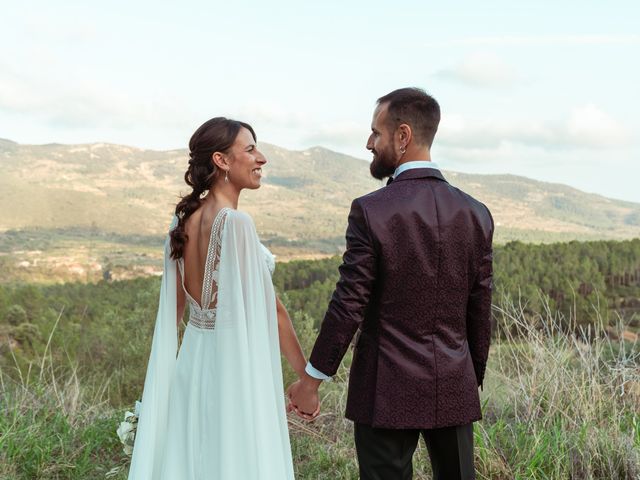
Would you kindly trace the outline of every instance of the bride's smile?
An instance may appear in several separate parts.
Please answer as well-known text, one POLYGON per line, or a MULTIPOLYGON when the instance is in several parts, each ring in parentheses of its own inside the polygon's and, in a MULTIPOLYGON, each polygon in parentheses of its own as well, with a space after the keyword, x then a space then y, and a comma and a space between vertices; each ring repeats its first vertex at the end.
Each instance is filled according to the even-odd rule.
POLYGON ((252 134, 247 128, 241 128, 235 141, 228 153, 228 180, 239 190, 244 188, 255 189, 261 187, 262 169, 263 165, 267 163, 266 159, 255 143, 257 143, 252 134))

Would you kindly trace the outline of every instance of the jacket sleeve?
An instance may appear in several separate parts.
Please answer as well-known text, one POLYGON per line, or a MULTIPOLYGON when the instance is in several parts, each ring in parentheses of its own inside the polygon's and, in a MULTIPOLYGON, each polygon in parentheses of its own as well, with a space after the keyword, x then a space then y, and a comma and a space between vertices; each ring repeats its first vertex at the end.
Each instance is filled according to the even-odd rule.
POLYGON ((493 283, 493 268, 492 241, 494 226, 490 213, 488 213, 490 225, 488 237, 484 245, 479 265, 467 303, 467 337, 478 386, 482 387, 489 351, 491 332, 491 307, 493 283))
POLYGON ((340 277, 334 292, 310 357, 310 363, 319 371, 330 376, 334 375, 356 331, 362 322, 374 285, 377 260, 365 212, 358 199, 353 201, 348 219, 348 226, 346 234, 346 248, 342 264, 339 269, 340 277))

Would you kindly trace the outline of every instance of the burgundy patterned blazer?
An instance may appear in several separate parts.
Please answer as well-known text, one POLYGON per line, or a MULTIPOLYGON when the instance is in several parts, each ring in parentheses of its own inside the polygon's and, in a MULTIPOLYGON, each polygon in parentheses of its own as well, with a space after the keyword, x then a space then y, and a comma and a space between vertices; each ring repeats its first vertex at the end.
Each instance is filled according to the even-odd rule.
POLYGON ((427 429, 466 424, 481 418, 478 387, 482 385, 489 348, 492 280, 492 250, 493 220, 486 206, 448 183, 437 169, 421 168, 404 171, 389 185, 352 202, 346 237, 347 246, 340 269, 340 276, 310 358, 311 365, 325 374, 334 375, 355 333, 359 329, 350 375, 346 417, 356 422, 378 427, 427 429))

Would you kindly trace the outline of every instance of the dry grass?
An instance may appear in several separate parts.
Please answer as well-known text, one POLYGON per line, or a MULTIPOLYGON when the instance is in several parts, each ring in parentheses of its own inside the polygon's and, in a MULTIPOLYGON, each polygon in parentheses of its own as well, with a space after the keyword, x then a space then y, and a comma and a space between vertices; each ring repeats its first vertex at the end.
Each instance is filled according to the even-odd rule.
MULTIPOLYGON (((475 425, 476 463, 479 479, 604 479, 640 479, 640 351, 638 343, 613 339, 601 319, 584 329, 548 310, 532 317, 525 314, 525 304, 505 304, 495 307, 498 338, 493 342, 482 400, 485 419, 475 425)), ((47 349, 38 364, 20 372, 20 381, 13 381, 0 370, 0 479, 85 479, 104 478, 111 471, 110 478, 126 478, 126 461, 114 432, 123 412, 114 410, 104 401, 105 385, 92 384, 91 379, 80 379, 68 364, 64 370, 53 364, 51 352, 47 349)), ((343 418, 349 362, 348 357, 334 381, 322 388, 323 414, 311 425, 289 417, 297 479, 354 479, 358 478, 351 423, 343 418)), ((431 478, 426 449, 421 444, 414 460, 416 480, 431 478)), ((621 340, 624 326, 619 322, 613 329, 621 340)))

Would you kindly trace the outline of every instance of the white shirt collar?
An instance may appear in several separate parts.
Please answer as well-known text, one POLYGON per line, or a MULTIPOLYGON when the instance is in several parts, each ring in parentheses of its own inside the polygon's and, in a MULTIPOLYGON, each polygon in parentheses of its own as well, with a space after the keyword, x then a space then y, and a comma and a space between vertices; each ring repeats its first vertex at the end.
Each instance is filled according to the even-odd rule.
POLYGON ((440 169, 436 162, 428 161, 410 161, 405 163, 404 163, 397 167, 393 175, 394 179, 400 174, 405 171, 412 169, 421 168, 427 168, 440 169))

